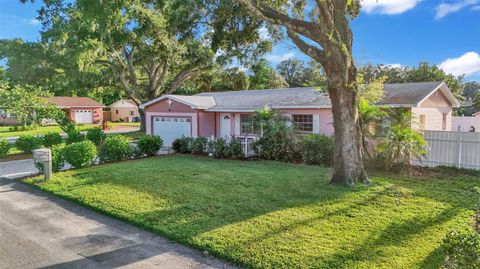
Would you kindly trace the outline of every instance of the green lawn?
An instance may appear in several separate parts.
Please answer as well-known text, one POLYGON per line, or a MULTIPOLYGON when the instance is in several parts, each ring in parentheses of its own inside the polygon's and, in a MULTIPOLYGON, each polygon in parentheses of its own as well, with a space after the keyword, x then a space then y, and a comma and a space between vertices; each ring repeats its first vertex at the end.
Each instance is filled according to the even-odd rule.
POLYGON ((123 126, 136 127, 140 127, 140 122, 109 122, 108 124, 112 126, 123 126))
MULTIPOLYGON (((15 137, 23 135, 38 135, 45 134, 51 132, 64 133, 58 125, 53 125, 51 126, 40 126, 33 130, 23 131, 11 131, 9 130, 9 126, 0 126, 0 138, 5 137, 15 137)), ((79 125, 78 128, 81 131, 85 131, 91 128, 99 126, 95 124, 86 124, 84 125, 79 125)))
POLYGON ((472 215, 479 197, 473 188, 480 185, 479 177, 440 173, 421 178, 408 178, 394 175, 378 174, 372 177, 374 185, 351 188, 328 185, 330 170, 318 167, 263 161, 231 161, 179 155, 175 155, 110 164, 63 172, 55 175, 55 179, 45 183, 38 178, 27 181, 47 191, 78 202, 105 213, 125 220, 180 242, 209 252, 245 267, 262 268, 439 268, 444 258, 440 248, 441 240, 449 229, 466 227, 472 215))

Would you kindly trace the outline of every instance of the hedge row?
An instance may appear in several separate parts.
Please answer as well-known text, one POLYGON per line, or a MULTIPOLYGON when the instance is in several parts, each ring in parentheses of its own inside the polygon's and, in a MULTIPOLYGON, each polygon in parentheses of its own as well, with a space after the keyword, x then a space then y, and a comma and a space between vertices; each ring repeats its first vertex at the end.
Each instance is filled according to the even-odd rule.
MULTIPOLYGON (((264 159, 298 163, 302 162, 312 165, 331 166, 333 162, 333 138, 319 134, 313 134, 302 136, 299 138, 294 138, 287 133, 283 134, 277 132, 275 135, 265 135, 254 143, 254 148, 260 158, 264 159)), ((206 154, 210 154, 215 158, 226 158, 239 159, 244 156, 241 144, 238 140, 232 139, 229 141, 223 138, 217 138, 209 141, 206 137, 199 137, 195 138, 189 137, 182 137, 174 141, 172 145, 173 150, 180 153, 206 154)))

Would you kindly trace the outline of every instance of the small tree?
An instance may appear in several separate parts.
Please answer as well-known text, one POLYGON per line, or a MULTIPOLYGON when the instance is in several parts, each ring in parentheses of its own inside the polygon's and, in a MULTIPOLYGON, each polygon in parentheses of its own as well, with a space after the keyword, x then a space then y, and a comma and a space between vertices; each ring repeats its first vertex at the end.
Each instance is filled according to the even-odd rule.
POLYGON ((411 128, 411 118, 412 116, 410 112, 406 110, 392 110, 391 114, 392 124, 387 134, 385 141, 378 145, 378 151, 384 159, 385 169, 388 170, 396 166, 408 166, 411 157, 415 157, 419 158, 428 153, 428 145, 421 133, 411 128))
POLYGON ((22 125, 27 126, 46 118, 56 118, 61 111, 54 106, 48 103, 40 97, 50 96, 50 93, 39 88, 27 85, 25 86, 16 85, 11 87, 4 85, 0 87, 0 107, 8 112, 14 114, 16 118, 22 125))

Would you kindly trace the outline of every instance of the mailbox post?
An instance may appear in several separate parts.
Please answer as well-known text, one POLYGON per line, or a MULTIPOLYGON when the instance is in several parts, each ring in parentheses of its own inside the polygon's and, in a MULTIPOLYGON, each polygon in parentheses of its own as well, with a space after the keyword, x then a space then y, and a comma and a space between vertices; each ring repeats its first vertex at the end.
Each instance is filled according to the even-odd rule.
POLYGON ((52 176, 52 163, 51 150, 49 149, 35 149, 37 150, 33 150, 34 160, 42 165, 44 174, 46 180, 50 180, 52 176))

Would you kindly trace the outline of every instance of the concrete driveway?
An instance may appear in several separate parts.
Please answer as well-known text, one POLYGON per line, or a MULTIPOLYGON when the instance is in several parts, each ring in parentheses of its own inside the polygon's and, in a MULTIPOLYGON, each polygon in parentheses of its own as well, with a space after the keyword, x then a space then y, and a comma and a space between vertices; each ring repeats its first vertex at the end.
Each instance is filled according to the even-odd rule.
POLYGON ((29 176, 38 173, 38 169, 35 167, 33 159, 27 159, 23 160, 20 160, 4 162, 0 162, 0 178, 6 178, 10 179, 29 176))
POLYGON ((212 257, 208 257, 201 252, 175 243, 117 220, 108 217, 67 201, 49 195, 37 189, 10 179, 0 178, 0 268, 132 268, 234 268, 233 266, 212 257))

